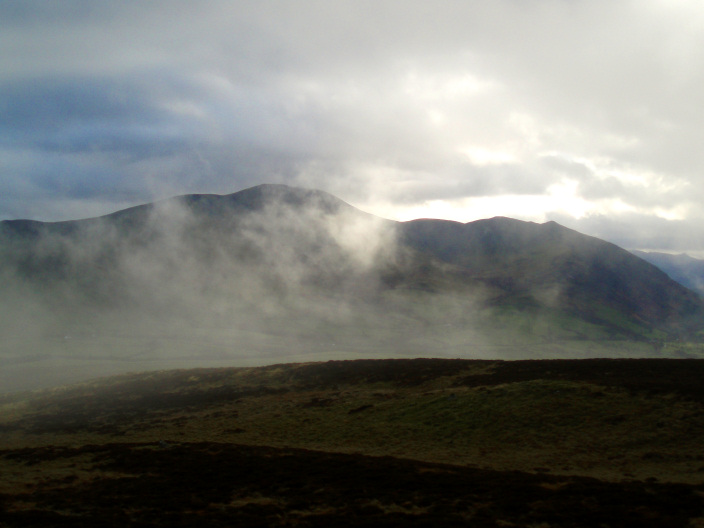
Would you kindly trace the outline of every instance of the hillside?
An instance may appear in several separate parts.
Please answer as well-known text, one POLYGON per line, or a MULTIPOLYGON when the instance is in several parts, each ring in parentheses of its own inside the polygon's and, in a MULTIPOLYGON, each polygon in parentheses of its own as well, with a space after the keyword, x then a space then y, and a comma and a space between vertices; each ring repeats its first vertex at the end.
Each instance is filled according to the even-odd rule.
POLYGON ((679 283, 703 296, 704 294, 704 260, 694 258, 686 254, 671 254, 656 252, 638 251, 634 250, 632 253, 658 267, 679 283))
POLYGON ((0 521, 6 526, 58 525, 157 526, 236 522, 241 526, 405 525, 542 526, 700 526, 704 512, 704 462, 700 448, 704 433, 704 362, 687 360, 473 361, 420 359, 289 364, 258 368, 179 370, 120 376, 49 391, 3 397, 0 408, 0 521))
POLYGON ((701 301, 690 291, 676 283, 660 270, 617 246, 566 228, 554 222, 539 224, 503 218, 495 218, 463 224, 434 220, 418 220, 402 225, 403 241, 413 248, 446 262, 460 267, 473 277, 498 287, 504 296, 499 302, 515 306, 525 305, 546 308, 556 308, 581 319, 611 327, 620 332, 632 330, 635 335, 641 334, 644 328, 686 332, 693 318, 700 325, 701 301))
POLYGON ((69 222, 4 221, 0 226, 0 248, 5 274, 15 273, 27 283, 42 282, 42 289, 61 296, 71 289, 71 301, 87 301, 108 308, 125 303, 148 304, 163 296, 169 304, 178 296, 187 301, 224 291, 230 295, 226 302, 267 295, 293 298, 300 292, 358 297, 385 291, 462 292, 487 305, 557 311, 632 338, 659 331, 681 335, 700 329, 704 307, 701 300, 655 267, 612 244, 572 231, 553 222, 541 225, 501 217, 464 224, 439 220, 418 220, 402 223, 390 222, 365 214, 327 193, 274 185, 262 185, 230 195, 190 195, 124 210, 102 217, 69 222), (228 286, 257 283, 258 291, 238 293, 228 286), (197 283, 182 290, 183 283, 197 283), (159 282, 167 288, 153 288, 159 282))
POLYGON ((700 357, 699 348, 673 345, 699 341, 704 322, 704 301, 652 265, 615 246, 552 223, 541 224, 498 218, 463 224, 440 220, 388 221, 363 212, 324 192, 265 184, 229 195, 188 195, 118 211, 104 217, 53 223, 20 220, 0 222, 0 331, 5 339, 0 345, 0 391, 40 387, 124 371, 216 365, 256 365, 303 360, 430 356, 475 358, 642 357, 668 355, 700 357))

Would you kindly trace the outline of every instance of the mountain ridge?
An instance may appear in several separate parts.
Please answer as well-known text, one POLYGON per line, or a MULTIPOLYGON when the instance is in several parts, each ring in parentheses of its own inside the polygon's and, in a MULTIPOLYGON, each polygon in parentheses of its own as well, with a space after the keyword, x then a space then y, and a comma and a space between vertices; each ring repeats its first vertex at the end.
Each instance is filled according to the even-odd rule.
POLYGON ((441 221, 418 220, 405 223, 412 228, 404 233, 407 242, 417 249, 429 252, 443 260, 475 271, 475 276, 490 280, 503 280, 508 289, 529 290, 533 288, 562 288, 563 306, 586 303, 591 295, 596 301, 632 311, 641 319, 651 322, 659 318, 667 318, 668 306, 684 303, 678 310, 683 314, 691 310, 697 310, 698 300, 690 291, 673 280, 657 267, 641 259, 633 259, 630 253, 614 244, 582 234, 553 222, 541 224, 498 217, 462 224, 447 224, 441 221))
POLYGON ((651 264, 610 243, 577 232, 553 222, 540 224, 499 217, 463 223, 433 219, 395 222, 370 215, 325 192, 278 185, 264 185, 225 195, 184 195, 90 219, 45 223, 28 220, 3 221, 0 225, 0 274, 3 278, 0 328, 8 338, 0 356, 21 366, 27 336, 40 335, 39 357, 51 357, 59 336, 85 336, 78 340, 63 339, 60 346, 71 357, 90 357, 108 339, 130 339, 124 349, 105 348, 142 362, 174 357, 166 343, 178 343, 179 357, 258 357, 265 363, 315 352, 315 359, 364 355, 513 358, 683 354, 688 358, 697 352, 680 348, 664 353, 663 342, 699 341, 704 323, 704 301, 651 264), (194 334, 203 343, 202 352, 193 353, 194 334))
POLYGON ((666 273, 674 280, 686 287, 704 296, 704 260, 695 258, 684 253, 680 254, 673 254, 633 250, 632 253, 663 270, 666 273))
MULTIPOLYGON (((629 312, 635 319, 651 325, 685 316, 687 312, 700 309, 696 298, 660 270, 613 244, 564 227, 554 222, 539 223, 518 221, 504 216, 463 223, 434 219, 418 219, 405 222, 379 221, 391 225, 399 245, 424 259, 437 275, 437 262, 455 267, 458 274, 500 289, 507 296, 550 290, 555 304, 570 310, 585 311, 587 304, 594 303, 629 312)), ((305 244, 295 239, 292 245, 301 247, 299 258, 310 254, 310 265, 314 264, 317 246, 332 245, 337 241, 315 222, 344 213, 350 216, 343 221, 357 221, 358 217, 374 218, 328 193, 278 184, 264 184, 226 195, 208 194, 189 194, 117 211, 100 217, 71 221, 46 223, 29 220, 3 221, 1 231, 20 238, 56 235, 81 238, 82 233, 106 224, 121 231, 116 237, 143 238, 148 244, 154 241, 156 229, 171 229, 170 225, 151 226, 157 223, 183 223, 194 240, 207 232, 214 238, 211 244, 223 245, 216 237, 233 236, 250 213, 262 213, 270 218, 284 209, 286 218, 273 220, 272 227, 255 227, 259 231, 291 229, 293 238, 309 228, 312 234, 306 237, 305 244), (291 219, 304 213, 311 215, 293 229, 291 219), (172 209, 183 209, 170 216, 172 209)), ((240 258, 249 251, 240 249, 236 253, 240 258)), ((595 310, 589 309, 589 317, 593 317, 595 310)), ((277 250, 267 247, 265 251, 277 250)))

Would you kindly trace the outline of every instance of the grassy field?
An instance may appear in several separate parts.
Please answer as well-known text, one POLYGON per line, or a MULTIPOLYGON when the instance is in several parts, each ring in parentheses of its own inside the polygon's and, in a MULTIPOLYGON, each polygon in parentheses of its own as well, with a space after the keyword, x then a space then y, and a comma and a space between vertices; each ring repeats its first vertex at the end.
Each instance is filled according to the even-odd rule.
POLYGON ((601 520, 604 526, 699 526, 704 513, 704 385, 704 362, 693 360, 600 360, 482 361, 420 360, 368 360, 276 365, 256 368, 174 370, 119 376, 57 389, 0 397, 0 484, 1 526, 24 526, 32 515, 53 522, 80 523, 97 515, 90 494, 109 485, 113 496, 128 481, 131 487, 122 494, 125 504, 106 516, 108 525, 168 526, 160 512, 177 512, 181 503, 130 507, 144 481, 161 474, 161 485, 173 488, 185 476, 165 478, 166 466, 203 458, 203 470, 189 466, 194 481, 204 478, 199 472, 217 472, 217 466, 244 457, 256 466, 254 480, 230 485, 228 496, 201 505, 193 521, 215 518, 224 509, 235 515, 260 507, 266 525, 317 526, 343 517, 374 513, 376 521, 395 519, 406 523, 443 518, 450 525, 482 520, 477 526, 526 526, 529 518, 534 526, 595 526, 579 519, 606 512, 602 503, 607 495, 632 494, 641 514, 631 513, 633 524, 622 524, 633 504, 625 503, 601 520), (257 486, 277 484, 261 474, 275 460, 282 460, 275 472, 296 461, 327 483, 321 489, 335 497, 298 496, 308 509, 291 517, 291 485, 264 494, 257 486), (459 487, 441 500, 424 486, 408 489, 407 472, 490 482, 483 500, 459 487), (355 481, 370 470, 397 473, 398 496, 383 498, 384 491, 364 485, 364 500, 342 495, 348 479, 355 481), (498 497, 535 492, 539 489, 546 509, 542 518, 535 500, 512 512, 498 497), (452 512, 451 501, 466 501, 467 509, 452 512), (579 496, 581 506, 570 514, 565 508, 579 496), (147 509, 155 518, 151 524, 143 519, 147 509), (344 465, 346 474, 329 468, 344 465), (136 459, 143 460, 144 468, 134 467, 136 459))

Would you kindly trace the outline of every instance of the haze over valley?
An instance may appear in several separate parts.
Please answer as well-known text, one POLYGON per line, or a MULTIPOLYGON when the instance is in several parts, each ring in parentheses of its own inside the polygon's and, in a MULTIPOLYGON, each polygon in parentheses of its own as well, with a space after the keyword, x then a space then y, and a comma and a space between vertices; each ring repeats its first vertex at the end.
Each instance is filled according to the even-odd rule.
POLYGON ((652 265, 614 245, 552 223, 538 224, 499 217, 464 224, 439 220, 390 221, 367 214, 322 191, 275 185, 262 185, 228 195, 186 195, 83 220, 48 223, 25 220, 3 221, 0 228, 2 260, 2 387, 5 391, 40 387, 121 372, 196 366, 236 366, 346 358, 415 357, 501 358, 697 356, 697 350, 680 344, 699 340, 704 311, 701 298, 652 265))
POLYGON ((697 5, 685 2, 616 3, 601 1, 396 2, 304 1, 283 5, 244 0, 94 4, 73 0, 56 4, 29 0, 0 2, 0 99, 0 279, 0 391, 46 386, 114 372, 184 366, 249 364, 329 358, 418 356, 487 357, 698 356, 702 273, 697 261, 669 260, 661 255, 703 256, 701 118, 704 20, 697 5))

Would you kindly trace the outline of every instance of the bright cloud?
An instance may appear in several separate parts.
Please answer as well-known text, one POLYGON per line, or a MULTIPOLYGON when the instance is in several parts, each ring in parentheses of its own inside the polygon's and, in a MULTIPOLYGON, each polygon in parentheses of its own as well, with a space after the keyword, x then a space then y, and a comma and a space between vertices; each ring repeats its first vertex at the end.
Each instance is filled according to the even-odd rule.
POLYGON ((704 13, 698 1, 609 2, 605 0, 467 1, 303 1, 292 3, 205 0, 138 3, 98 3, 74 0, 58 3, 27 0, 0 3, 0 218, 66 219, 93 215, 171 195, 195 192, 229 193, 257 183, 280 182, 322 188, 371 213, 397 218, 428 216, 467 220, 500 215, 538 221, 554 218, 577 229, 632 247, 669 240, 682 244, 681 250, 704 250, 704 239, 698 238, 704 187, 704 91, 704 13))

